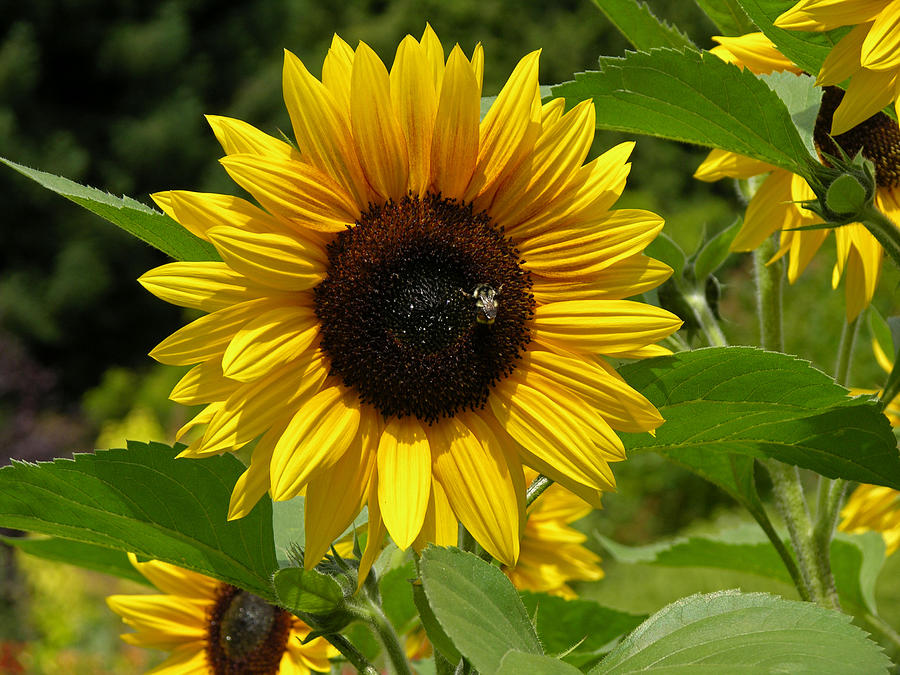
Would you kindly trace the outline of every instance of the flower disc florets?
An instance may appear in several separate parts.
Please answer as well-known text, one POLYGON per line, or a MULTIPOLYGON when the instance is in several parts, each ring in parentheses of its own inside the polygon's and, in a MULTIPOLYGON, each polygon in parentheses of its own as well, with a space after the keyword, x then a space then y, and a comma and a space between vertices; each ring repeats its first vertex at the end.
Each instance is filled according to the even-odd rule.
POLYGON ((210 608, 207 615, 208 634, 206 651, 208 664, 215 675, 236 675, 246 673, 274 674, 278 672, 294 618, 286 611, 271 605, 260 597, 224 583, 218 591, 216 601, 210 608))
POLYGON ((337 235, 330 245, 328 276, 315 290, 315 309, 321 324, 322 348, 330 360, 332 373, 357 390, 362 401, 373 405, 386 417, 412 415, 428 423, 462 410, 483 407, 492 384, 510 372, 530 339, 528 321, 534 310, 530 276, 520 268, 517 250, 484 213, 474 214, 472 207, 433 194, 370 207, 355 226, 337 235), (480 322, 473 290, 483 283, 497 290, 497 318, 490 325, 480 322))

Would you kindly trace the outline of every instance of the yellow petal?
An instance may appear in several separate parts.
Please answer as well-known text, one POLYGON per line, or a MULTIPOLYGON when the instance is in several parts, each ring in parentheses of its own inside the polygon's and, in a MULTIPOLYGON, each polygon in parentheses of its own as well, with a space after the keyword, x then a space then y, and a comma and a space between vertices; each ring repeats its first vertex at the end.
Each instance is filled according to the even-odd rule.
POLYGON ((250 382, 258 379, 280 365, 298 357, 310 346, 318 335, 319 323, 313 308, 298 306, 282 306, 261 314, 242 327, 231 341, 224 353, 222 363, 224 376, 243 382, 250 382))
POLYGON ((654 343, 678 330, 682 322, 677 316, 663 309, 642 303, 624 300, 574 300, 537 306, 534 319, 534 338, 546 343, 560 346, 567 351, 610 354, 654 343))
POLYGON ((880 13, 876 18, 863 44, 861 54, 861 65, 866 68, 877 70, 885 70, 897 68, 900 64, 900 0, 892 0, 880 13))
POLYGON ((777 170, 767 177, 758 188, 748 205, 743 225, 730 246, 732 251, 746 251, 755 249, 774 232, 780 229, 789 229, 800 225, 803 218, 799 208, 792 203, 793 198, 791 188, 792 174, 784 170, 777 170))
POLYGON ((400 200, 408 193, 409 163, 405 138, 391 102, 391 87, 389 74, 382 62, 369 46, 361 42, 355 53, 351 78, 350 108, 353 137, 364 173, 373 189, 384 199, 400 200))
POLYGON ((414 541, 423 524, 431 490, 431 452, 425 432, 418 420, 413 417, 391 419, 380 438, 377 454, 378 484, 378 500, 385 526, 398 547, 404 550, 414 541))
POLYGON ((766 74, 785 71, 798 74, 803 71, 794 65, 791 61, 781 54, 769 38, 759 31, 740 36, 726 37, 713 35, 712 39, 719 43, 721 47, 714 48, 710 51, 727 62, 734 63, 741 67, 746 67, 756 74, 766 74))
POLYGON ((284 431, 284 425, 276 425, 267 431, 253 449, 249 466, 236 481, 231 494, 227 519, 232 520, 242 518, 249 514, 258 502, 270 489, 270 465, 275 445, 284 431))
POLYGON ((300 493, 310 479, 335 465, 356 437, 360 421, 360 405, 357 393, 340 386, 333 386, 324 389, 303 403, 291 420, 275 447, 270 468, 273 500, 280 501, 289 499, 300 493))
POLYGON ((121 615, 127 624, 142 633, 141 641, 144 646, 153 646, 163 649, 170 649, 189 641, 202 640, 205 636, 205 607, 210 604, 210 599, 185 598, 171 595, 113 595, 106 598, 107 604, 114 613, 121 615))
POLYGON ((345 124, 349 123, 351 74, 354 55, 352 48, 343 40, 335 34, 322 68, 322 83, 333 95, 336 106, 345 120, 345 124))
POLYGON ((820 86, 838 85, 858 71, 860 67, 860 56, 863 42, 868 32, 870 24, 863 24, 855 27, 832 48, 822 65, 815 83, 820 86))
POLYGON ((254 233, 232 227, 219 226, 208 230, 209 239, 216 247, 223 259, 231 268, 255 282, 286 291, 298 291, 313 288, 325 277, 327 256, 317 242, 298 233, 291 235, 254 233))
POLYGON ((225 263, 213 262, 172 262, 153 269, 138 278, 138 282, 154 295, 173 304, 211 312, 272 293, 265 287, 257 284, 229 268, 225 263))
POLYGON ((635 433, 649 431, 658 427, 664 419, 650 402, 621 379, 613 376, 597 364, 586 360, 545 351, 532 350, 523 357, 519 367, 542 375, 559 386, 564 386, 585 400, 616 430, 635 433))
POLYGON ((198 237, 208 239, 206 232, 210 228, 218 226, 230 226, 252 232, 288 232, 288 226, 264 211, 244 200, 233 196, 176 190, 151 194, 154 200, 169 215, 198 237))
POLYGON ((443 82, 436 111, 435 128, 439 131, 432 137, 431 160, 431 180, 435 190, 448 198, 461 199, 472 177, 478 155, 480 109, 480 90, 473 69, 458 46, 452 50, 443 74, 443 82))
POLYGON ((398 47, 390 75, 390 87, 391 99, 407 146, 409 161, 409 190, 420 197, 424 195, 431 181, 431 153, 432 139, 438 102, 434 81, 428 67, 423 48, 413 37, 407 36, 398 47))
POLYGON ((364 208, 370 202, 370 192, 357 157, 347 117, 347 108, 342 112, 336 99, 332 92, 310 74, 301 61, 292 53, 285 51, 283 78, 284 99, 290 116, 296 140, 302 157, 330 177, 351 197, 357 209, 364 208))
POLYGON ((307 353, 294 361, 278 368, 263 378, 243 386, 228 398, 221 409, 211 421, 194 455, 198 456, 237 449, 266 431, 277 419, 293 415, 299 402, 311 392, 317 391, 327 375, 327 366, 322 355, 307 353))
MULTIPOLYGON (((601 439, 599 431, 605 424, 593 413, 593 420, 586 421, 585 404, 556 387, 542 390, 525 382, 522 378, 512 375, 496 385, 488 401, 490 408, 500 425, 529 452, 556 467, 558 471, 591 488, 606 490, 615 488, 614 478, 608 464, 610 453, 599 449, 596 442, 601 439)), ((610 430, 603 435, 613 443, 617 441, 615 434, 610 430)), ((545 379, 539 379, 540 386, 549 384, 545 379)), ((618 440, 620 454, 625 455, 618 440)))
POLYGON ((223 377, 220 359, 214 359, 196 366, 189 371, 176 385, 169 396, 170 400, 183 405, 194 405, 205 404, 217 401, 225 401, 242 383, 223 377))
POLYGON ((498 190, 491 206, 491 215, 497 226, 508 227, 526 220, 545 207, 547 202, 559 194, 583 164, 594 138, 596 112, 591 101, 582 101, 557 121, 545 121, 531 156, 520 164, 510 175, 498 190))
POLYGON ((380 510, 378 492, 375 488, 378 484, 377 469, 377 464, 371 480, 368 501, 368 513, 369 517, 367 529, 367 537, 365 549, 359 565, 357 591, 361 588, 367 577, 373 564, 384 547, 384 540, 386 533, 385 525, 380 510))
POLYGON ((540 131, 540 100, 538 88, 538 63, 540 51, 534 51, 521 59, 482 121, 480 127, 479 153, 473 181, 466 193, 466 201, 475 201, 476 196, 485 197, 492 192, 493 184, 511 171, 531 152, 540 131))
POLYGON ((202 599, 209 601, 214 595, 221 582, 199 573, 157 560, 139 562, 134 554, 130 553, 128 557, 132 565, 159 590, 167 594, 202 599))
POLYGON ((814 30, 827 31, 845 25, 853 25, 870 21, 885 7, 885 0, 801 0, 790 9, 776 18, 775 25, 780 28, 791 30, 814 30))
POLYGON ((285 159, 300 159, 299 153, 287 143, 271 136, 243 121, 231 118, 213 115, 206 115, 206 119, 223 148, 226 154, 248 153, 275 157, 285 159))
POLYGON ((259 298, 230 306, 199 318, 174 332, 151 351, 150 356, 160 362, 170 365, 187 365, 218 357, 223 353, 231 340, 244 325, 261 313, 279 305, 268 298, 259 298))
POLYGON ((472 536, 495 558, 508 565, 514 565, 519 553, 519 514, 515 489, 505 457, 492 431, 476 415, 459 415, 435 423, 427 430, 433 457, 435 476, 445 490, 453 511, 472 536))
POLYGON ((575 228, 561 227, 517 242, 527 268, 544 276, 556 279, 579 280, 595 274, 616 263, 641 252, 660 232, 664 224, 663 219, 653 212, 634 209, 619 209, 608 213, 607 217, 589 227, 575 228))
POLYGON ((307 569, 314 567, 323 557, 334 540, 338 538, 354 520, 368 499, 369 487, 375 464, 377 441, 380 435, 380 421, 376 413, 369 412, 361 416, 358 431, 346 451, 331 469, 323 472, 308 483, 305 499, 305 521, 306 543, 304 562, 307 569))
MULTIPOLYGON (((208 666, 204 642, 200 640, 172 649, 170 655, 160 664, 147 672, 147 675, 208 675, 208 666)), ((134 643, 122 636, 126 642, 134 643)))
POLYGON ((440 93, 441 83, 444 77, 444 51, 441 43, 438 37, 430 25, 426 22, 426 27, 420 41, 435 87, 437 93, 440 93))
POLYGON ((774 170, 776 167, 761 161, 753 159, 734 153, 714 148, 695 172, 693 177, 702 181, 711 182, 726 178, 738 178, 745 179, 774 170))
POLYGON ((234 180, 248 191, 266 208, 293 223, 320 232, 340 232, 357 221, 360 213, 355 204, 343 190, 323 173, 305 163, 246 154, 228 156, 219 160, 234 180))
POLYGON ((433 477, 429 502, 422 528, 412 546, 416 552, 421 552, 427 545, 432 544, 440 546, 456 546, 458 542, 459 522, 450 504, 446 493, 440 482, 433 477))
POLYGON ((833 136, 845 133, 878 112, 887 105, 896 97, 898 80, 900 80, 900 70, 890 71, 878 71, 862 69, 853 75, 842 100, 834 114, 831 132, 833 136))
POLYGON ((665 264, 642 254, 638 254, 624 259, 591 275, 586 275, 577 281, 572 281, 553 279, 532 273, 533 288, 532 292, 537 302, 542 304, 550 302, 578 299, 592 300, 599 299, 623 299, 641 294, 658 286, 671 276, 673 270, 665 264))
MULTIPOLYGON (((224 402, 215 402, 206 406, 202 411, 180 428, 175 435, 175 440, 180 441, 184 435, 196 426, 208 424, 218 412, 222 409, 224 402)), ((180 456, 184 453, 180 453, 180 456)))

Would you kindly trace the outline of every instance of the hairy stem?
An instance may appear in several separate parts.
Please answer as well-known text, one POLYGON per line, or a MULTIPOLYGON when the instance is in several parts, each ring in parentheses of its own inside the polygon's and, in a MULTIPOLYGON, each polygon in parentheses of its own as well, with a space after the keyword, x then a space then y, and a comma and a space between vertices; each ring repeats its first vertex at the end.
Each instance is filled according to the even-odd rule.
POLYGON ((727 346, 727 340, 707 301, 704 293, 700 290, 684 293, 684 298, 690 308, 706 339, 707 343, 711 346, 727 346))
POLYGON ((363 654, 341 634, 331 634, 324 637, 355 667, 360 674, 365 675, 379 675, 378 670, 371 664, 367 660, 363 654))

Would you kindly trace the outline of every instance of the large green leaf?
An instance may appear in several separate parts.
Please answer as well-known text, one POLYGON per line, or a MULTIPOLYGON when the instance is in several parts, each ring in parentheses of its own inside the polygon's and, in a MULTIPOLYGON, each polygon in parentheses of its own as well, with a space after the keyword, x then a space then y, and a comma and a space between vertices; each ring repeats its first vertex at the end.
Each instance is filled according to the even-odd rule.
POLYGON ((569 664, 549 656, 513 651, 509 651, 502 659, 497 675, 521 675, 527 673, 546 675, 580 675, 581 671, 569 664))
MULTIPOLYGON (((880 412, 879 404, 868 397, 851 397, 828 376, 798 358, 747 347, 708 348, 630 364, 619 370, 628 382, 657 406, 666 421, 654 437, 647 434, 622 434, 629 451, 654 450, 692 468, 702 475, 727 472, 722 455, 770 458, 812 470, 829 477, 872 483, 900 489, 900 459, 889 423, 880 412)), ((747 480, 743 469, 735 476, 735 481, 747 480)))
POLYGON ((504 656, 509 650, 538 655, 543 653, 534 628, 514 586, 500 570, 472 554, 457 549, 430 546, 423 552, 420 562, 420 572, 427 600, 441 626, 457 648, 483 675, 489 675, 498 671, 504 656))
POLYGON ((690 596, 669 605, 653 615, 613 650, 589 675, 636 673, 806 673, 820 675, 832 673, 885 673, 891 664, 878 645, 868 639, 865 632, 850 623, 851 617, 807 602, 791 601, 763 593, 744 594, 736 591, 724 591, 716 593, 690 596))
POLYGON ((538 636, 545 651, 551 654, 565 654, 563 660, 575 666, 582 667, 597 660, 600 656, 608 652, 616 639, 629 632, 646 619, 646 615, 636 615, 605 607, 595 602, 581 599, 566 599, 541 593, 523 592, 521 596, 528 614, 534 617, 538 636))
POLYGON ((814 134, 815 124, 821 103, 822 89, 816 86, 814 78, 808 75, 797 75, 787 72, 782 72, 759 76, 778 96, 783 102, 809 153, 814 156, 817 152, 814 145, 814 134))
POLYGON ((646 4, 637 0, 594 0, 594 2, 611 22, 637 50, 648 50, 655 47, 670 47, 674 48, 695 47, 690 39, 677 28, 659 20, 652 12, 646 4))
POLYGON ((695 0, 696 4, 702 9, 718 28, 722 36, 738 36, 755 31, 756 27, 741 7, 737 0, 695 0))
POLYGON ((196 237, 168 216, 126 196, 120 198, 94 188, 83 186, 66 178, 30 168, 0 157, 0 161, 48 189, 63 196, 86 209, 100 216, 177 260, 184 261, 198 261, 221 260, 212 244, 196 237))
MULTIPOLYGON (((651 564, 669 567, 703 567, 724 569, 752 574, 790 584, 792 580, 781 559, 770 542, 757 527, 746 526, 723 532, 711 537, 693 537, 639 547, 627 547, 604 537, 599 537, 602 545, 617 562, 651 564)), ((831 564, 842 607, 857 614, 877 614, 874 596, 875 583, 884 560, 884 542, 878 533, 871 532, 863 535, 838 534, 831 544, 831 564)))
POLYGON ((660 137, 722 149, 764 161, 809 178, 808 164, 812 160, 784 104, 767 85, 748 70, 742 70, 707 52, 702 53, 691 50, 654 49, 649 52, 628 53, 624 58, 603 58, 600 62, 601 70, 576 74, 575 80, 552 87, 554 96, 565 96, 570 103, 591 98, 595 103, 598 127, 660 137))
POLYGON ((332 577, 315 570, 308 570, 296 567, 278 570, 274 576, 273 583, 279 600, 278 604, 296 614, 310 613, 315 614, 326 614, 336 609, 343 599, 343 594, 340 584, 332 577))
POLYGON ((271 505, 265 497, 247 517, 229 523, 227 513, 231 489, 245 467, 230 455, 202 459, 174 459, 180 449, 156 443, 129 443, 129 449, 104 450, 39 464, 17 462, 0 469, 0 525, 65 538, 153 558, 205 574, 250 591, 269 600, 275 600, 269 579, 276 568, 271 521, 271 505))
POLYGON ((1 537, 2 541, 16 547, 24 553, 45 559, 72 565, 149 585, 149 581, 135 569, 128 559, 126 552, 77 541, 53 537, 1 537))

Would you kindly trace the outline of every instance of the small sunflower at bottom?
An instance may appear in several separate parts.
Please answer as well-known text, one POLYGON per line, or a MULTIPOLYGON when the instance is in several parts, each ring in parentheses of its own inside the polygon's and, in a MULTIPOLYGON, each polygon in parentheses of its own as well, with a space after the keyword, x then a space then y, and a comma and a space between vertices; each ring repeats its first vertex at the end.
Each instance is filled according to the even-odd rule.
POLYGON ((107 598, 107 605, 136 631, 122 634, 122 639, 129 644, 172 652, 164 662, 150 671, 155 675, 236 675, 240 673, 252 673, 260 675, 307 675, 312 672, 329 672, 331 659, 339 654, 323 637, 303 643, 311 630, 305 623, 285 610, 271 605, 258 596, 198 573, 159 561, 138 562, 134 555, 129 555, 132 565, 163 594, 151 595, 112 595, 107 598))
MULTIPOLYGON (((758 160, 718 149, 711 152, 694 174, 697 179, 710 182, 726 178, 748 179, 765 175, 748 204, 743 225, 731 245, 733 251, 749 251, 758 247, 774 232, 780 231, 780 246, 772 261, 788 255, 787 278, 792 284, 808 265, 832 229, 796 229, 821 223, 822 219, 797 203, 816 199, 816 195, 801 176, 758 160)), ((814 128, 814 141, 820 154, 839 155, 838 147, 852 157, 859 151, 875 164, 876 182, 875 206, 896 224, 900 222, 900 127, 885 114, 879 113, 844 133, 833 137, 829 135, 833 116, 845 94, 838 87, 826 87, 814 128)), ((872 301, 880 277, 883 255, 883 248, 860 222, 834 228, 837 251, 837 260, 832 273, 832 286, 836 289, 845 275, 846 319, 853 320, 872 301)), ((734 38, 716 38, 721 45, 712 49, 720 58, 758 74, 788 70, 795 73, 799 70, 779 53, 767 39, 758 33, 734 38)))

